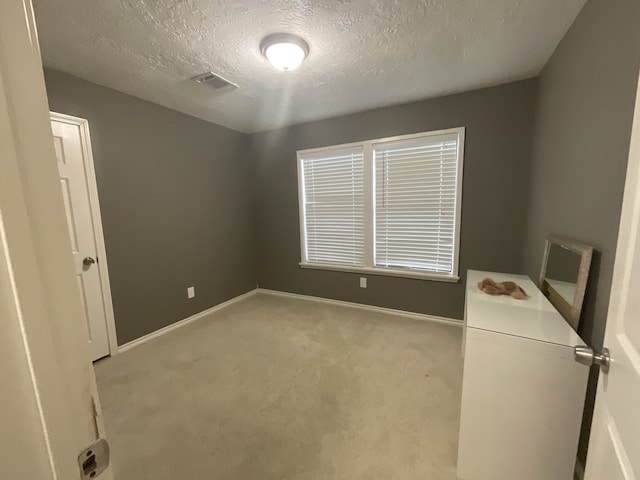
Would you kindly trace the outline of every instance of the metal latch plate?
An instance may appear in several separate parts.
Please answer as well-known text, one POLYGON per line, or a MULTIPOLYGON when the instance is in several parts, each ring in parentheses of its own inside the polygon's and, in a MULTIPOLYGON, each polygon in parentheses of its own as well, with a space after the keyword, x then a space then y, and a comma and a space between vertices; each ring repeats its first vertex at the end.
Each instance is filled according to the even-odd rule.
POLYGON ((82 480, 88 480, 93 479, 100 475, 109 465, 110 449, 106 439, 100 438, 92 445, 80 453, 78 459, 82 480))

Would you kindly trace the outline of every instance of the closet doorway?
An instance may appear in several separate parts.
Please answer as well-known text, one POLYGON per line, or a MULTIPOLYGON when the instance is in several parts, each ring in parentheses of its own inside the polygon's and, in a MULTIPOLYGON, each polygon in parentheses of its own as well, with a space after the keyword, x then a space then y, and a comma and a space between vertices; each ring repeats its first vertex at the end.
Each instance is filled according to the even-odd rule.
POLYGON ((88 330, 90 347, 93 361, 117 352, 117 344, 106 257, 94 167, 90 141, 88 121, 84 119, 51 112, 51 124, 60 180, 73 255, 77 283, 82 301, 88 330))

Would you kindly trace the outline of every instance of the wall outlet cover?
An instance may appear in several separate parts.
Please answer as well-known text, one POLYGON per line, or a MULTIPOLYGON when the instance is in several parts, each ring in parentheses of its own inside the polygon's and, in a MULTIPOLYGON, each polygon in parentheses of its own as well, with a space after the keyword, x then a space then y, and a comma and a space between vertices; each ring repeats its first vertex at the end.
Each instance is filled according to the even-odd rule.
POLYGON ((193 287, 188 287, 187 291, 188 297, 189 298, 194 298, 195 296, 195 287, 191 286, 193 287))
POLYGON ((360 277, 360 288, 367 288, 367 278, 365 277, 360 277))

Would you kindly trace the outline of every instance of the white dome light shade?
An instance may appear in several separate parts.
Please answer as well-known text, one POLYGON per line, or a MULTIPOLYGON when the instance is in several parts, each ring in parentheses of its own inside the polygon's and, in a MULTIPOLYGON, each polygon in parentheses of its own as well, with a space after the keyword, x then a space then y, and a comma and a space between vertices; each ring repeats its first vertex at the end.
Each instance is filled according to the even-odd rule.
POLYGON ((306 55, 303 49, 298 45, 290 43, 277 43, 266 48, 265 55, 272 65, 277 69, 286 71, 293 70, 299 66, 300 66, 306 55))
POLYGON ((274 67, 280 70, 287 71, 293 70, 300 66, 300 65, 307 55, 309 50, 308 45, 304 40, 296 36, 288 34, 274 34, 265 37, 261 43, 261 51, 274 67))

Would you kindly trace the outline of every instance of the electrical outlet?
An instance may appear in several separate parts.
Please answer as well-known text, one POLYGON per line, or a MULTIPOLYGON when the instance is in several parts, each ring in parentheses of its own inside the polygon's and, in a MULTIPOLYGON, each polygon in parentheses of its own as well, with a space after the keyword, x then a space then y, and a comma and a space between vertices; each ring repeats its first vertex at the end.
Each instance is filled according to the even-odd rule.
POLYGON ((360 277, 360 288, 367 288, 367 278, 365 277, 360 277))
POLYGON ((191 286, 192 287, 188 287, 187 292, 188 298, 194 298, 195 296, 195 287, 191 286))

